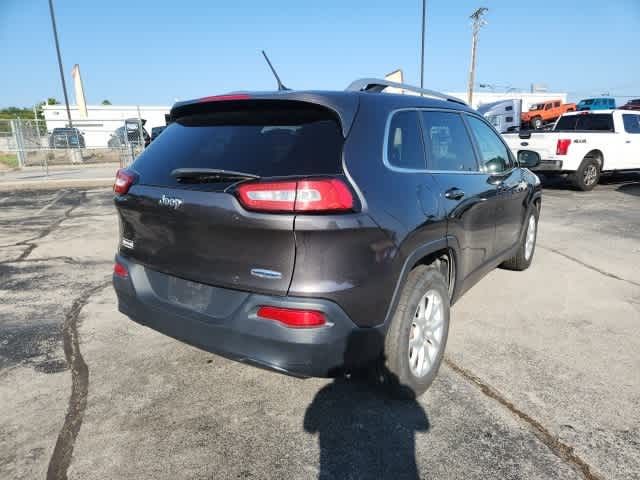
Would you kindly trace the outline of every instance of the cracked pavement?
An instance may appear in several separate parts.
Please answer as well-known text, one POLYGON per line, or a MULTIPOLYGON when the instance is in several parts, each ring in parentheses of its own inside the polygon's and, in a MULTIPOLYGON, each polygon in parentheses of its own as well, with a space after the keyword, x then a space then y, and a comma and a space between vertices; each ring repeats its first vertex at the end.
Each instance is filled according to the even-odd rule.
POLYGON ((536 258, 530 270, 523 273, 494 270, 454 306, 446 361, 430 391, 415 402, 394 402, 353 381, 318 379, 300 380, 228 361, 183 344, 131 322, 118 313, 109 281, 117 237, 117 223, 109 189, 0 192, 0 404, 0 479, 187 478, 403 478, 419 478, 626 479, 640 478, 640 231, 640 176, 612 179, 588 194, 554 188, 545 189, 536 258))

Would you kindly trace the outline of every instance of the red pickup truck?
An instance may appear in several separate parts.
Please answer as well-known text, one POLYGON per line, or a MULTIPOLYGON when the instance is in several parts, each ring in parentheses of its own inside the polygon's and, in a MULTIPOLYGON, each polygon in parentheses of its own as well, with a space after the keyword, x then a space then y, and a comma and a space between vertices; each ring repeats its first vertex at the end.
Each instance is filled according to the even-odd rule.
POLYGON ((565 113, 571 111, 576 111, 576 103, 568 103, 564 104, 559 100, 551 100, 532 105, 529 111, 521 113, 521 126, 529 126, 534 129, 540 129, 546 123, 552 122, 556 120, 565 113))

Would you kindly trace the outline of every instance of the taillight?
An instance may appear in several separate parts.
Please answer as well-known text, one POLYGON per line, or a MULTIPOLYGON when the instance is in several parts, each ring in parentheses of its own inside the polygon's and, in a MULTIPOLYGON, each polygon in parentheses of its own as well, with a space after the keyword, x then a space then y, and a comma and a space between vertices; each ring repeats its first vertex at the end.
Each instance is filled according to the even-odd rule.
POLYGON ((238 186, 236 190, 240 201, 244 207, 250 210, 277 212, 330 212, 351 211, 355 205, 353 195, 344 182, 338 179, 320 179, 318 180, 308 180, 277 182, 266 182, 244 183, 238 186))
POLYGON ((289 327, 296 328, 307 328, 318 327, 326 324, 326 318, 322 312, 313 310, 294 309, 266 306, 262 306, 258 309, 257 316, 264 319, 277 321, 289 327))
POLYGON ((114 265, 114 273, 117 277, 124 278, 124 279, 128 278, 128 271, 126 267, 122 264, 117 262, 114 265))
POLYGON ((568 149, 571 143, 571 139, 558 139, 557 143, 556 154, 559 155, 566 155, 568 151, 568 149))
POLYGON ((121 195, 126 194, 137 178, 135 173, 127 169, 119 169, 117 172, 115 181, 113 189, 116 194, 121 195))

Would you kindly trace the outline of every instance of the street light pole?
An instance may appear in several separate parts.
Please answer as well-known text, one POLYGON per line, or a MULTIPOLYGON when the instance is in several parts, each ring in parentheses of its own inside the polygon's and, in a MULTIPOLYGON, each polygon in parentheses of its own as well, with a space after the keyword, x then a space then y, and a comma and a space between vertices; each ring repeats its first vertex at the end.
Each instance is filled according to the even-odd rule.
POLYGON ((480 28, 486 24, 482 17, 489 9, 482 7, 476 10, 470 17, 473 20, 472 33, 471 62, 469 75, 468 92, 468 104, 472 107, 473 93, 473 88, 475 77, 476 56, 477 48, 478 35, 480 28))
POLYGON ((49 6, 53 32, 57 55, 58 64, 65 102, 68 120, 68 125, 70 128, 73 126, 71 116, 69 104, 67 91, 62 62, 58 38, 54 9, 53 5, 52 0, 49 0, 49 6))
POLYGON ((425 34, 426 12, 426 0, 422 0, 422 19, 421 42, 421 52, 420 75, 420 88, 424 88, 424 60, 425 38, 425 34))

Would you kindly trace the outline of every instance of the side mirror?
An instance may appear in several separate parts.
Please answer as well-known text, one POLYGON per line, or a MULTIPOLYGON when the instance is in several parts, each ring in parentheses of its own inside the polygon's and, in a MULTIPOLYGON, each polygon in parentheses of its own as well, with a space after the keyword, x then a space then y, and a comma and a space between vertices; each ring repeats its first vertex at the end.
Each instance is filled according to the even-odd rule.
POLYGON ((518 135, 520 139, 527 139, 531 138, 531 131, 529 130, 520 130, 518 135))
POLYGON ((533 168, 539 165, 541 160, 540 156, 537 152, 528 150, 520 150, 517 155, 517 159, 520 167, 529 168, 533 168))

